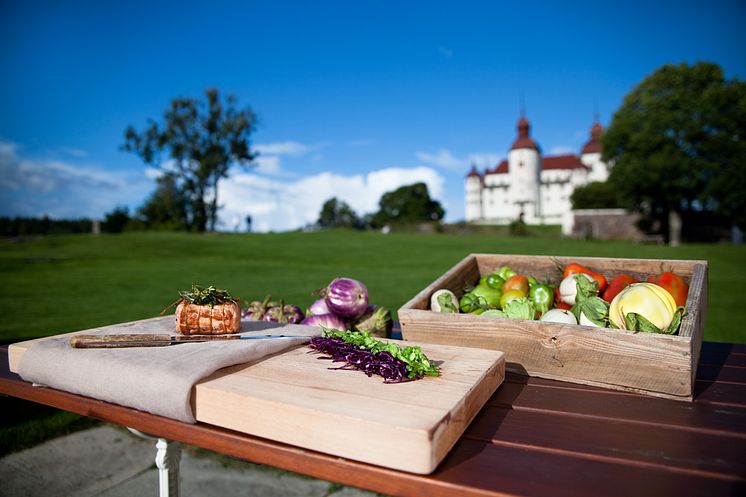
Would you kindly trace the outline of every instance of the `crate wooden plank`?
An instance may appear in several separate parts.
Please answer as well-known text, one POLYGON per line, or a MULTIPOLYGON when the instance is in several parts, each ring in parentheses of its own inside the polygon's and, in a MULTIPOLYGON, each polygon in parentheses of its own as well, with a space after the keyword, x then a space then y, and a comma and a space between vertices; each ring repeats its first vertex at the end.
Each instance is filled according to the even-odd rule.
POLYGON ((506 351, 508 370, 529 375, 682 400, 691 400, 701 347, 707 300, 707 265, 706 261, 589 258, 585 257, 551 257, 489 254, 470 254, 410 300, 398 311, 403 338, 407 340, 488 348, 506 351), (603 273, 610 279, 621 273, 631 274, 639 279, 671 269, 690 283, 690 289, 687 302, 687 314, 683 319, 678 335, 653 334, 524 320, 499 319, 467 314, 435 313, 429 310, 429 299, 433 292, 446 287, 461 297, 465 288, 476 283, 479 278, 507 264, 517 272, 557 283, 561 280, 561 268, 571 262, 576 262, 603 273))

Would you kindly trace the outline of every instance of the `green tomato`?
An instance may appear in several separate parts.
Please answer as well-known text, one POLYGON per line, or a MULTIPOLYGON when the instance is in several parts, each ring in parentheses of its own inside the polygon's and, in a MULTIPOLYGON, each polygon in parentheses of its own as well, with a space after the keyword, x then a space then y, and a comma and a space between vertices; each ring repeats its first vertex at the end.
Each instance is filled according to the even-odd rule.
POLYGON ((488 276, 483 276, 479 278, 478 285, 483 285, 487 284, 487 282, 488 276))
POLYGON ((459 307, 462 312, 467 313, 472 313, 477 310, 483 311, 487 306, 487 303, 485 299, 476 295, 471 292, 468 292, 462 296, 459 302, 459 307))
POLYGON ((501 289, 505 282, 505 280, 497 273, 492 273, 485 278, 485 284, 495 289, 501 289))
POLYGON ((500 306, 500 300, 502 296, 502 291, 498 289, 493 288, 487 285, 477 285, 470 293, 485 300, 487 304, 487 306, 495 308, 500 306))
POLYGON ((506 280, 513 276, 517 274, 517 273, 507 266, 502 266, 497 272, 499 276, 506 280))
POLYGON ((538 282, 536 278, 532 276, 528 276, 527 278, 529 286, 530 287, 532 287, 538 284, 538 282))
POLYGON ((540 315, 552 308, 554 301, 554 291, 549 285, 543 284, 536 284, 530 288, 529 295, 529 299, 534 303, 537 310, 539 311, 540 315))

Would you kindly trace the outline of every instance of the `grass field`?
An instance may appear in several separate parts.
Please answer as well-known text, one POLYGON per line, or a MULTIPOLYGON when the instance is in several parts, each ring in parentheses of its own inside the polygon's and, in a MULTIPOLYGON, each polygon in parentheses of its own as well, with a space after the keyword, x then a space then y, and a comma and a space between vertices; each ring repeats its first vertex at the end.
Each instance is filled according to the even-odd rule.
MULTIPOLYGON (((187 289, 193 283, 217 285, 246 300, 262 299, 267 293, 306 308, 315 298, 312 293, 340 275, 359 279, 367 284, 373 302, 395 310, 466 255, 473 252, 519 254, 647 258, 660 259, 703 259, 709 261, 709 301, 704 340, 746 343, 746 306, 740 300, 746 274, 746 246, 716 245, 653 246, 622 242, 591 242, 563 239, 546 231, 525 238, 486 234, 464 235, 332 231, 328 232, 268 234, 227 234, 135 233, 96 236, 86 235, 53 236, 24 240, 0 240, 0 303, 7 314, 0 322, 0 341, 4 343, 155 316, 178 297, 178 290, 187 289)), ((61 433, 83 422, 78 418, 58 411, 50 413, 31 406, 19 407, 8 398, 0 400, 0 411, 25 411, 25 416, 0 418, 0 453, 30 445, 50 434, 61 433), (39 422, 27 421, 37 416, 39 422)))

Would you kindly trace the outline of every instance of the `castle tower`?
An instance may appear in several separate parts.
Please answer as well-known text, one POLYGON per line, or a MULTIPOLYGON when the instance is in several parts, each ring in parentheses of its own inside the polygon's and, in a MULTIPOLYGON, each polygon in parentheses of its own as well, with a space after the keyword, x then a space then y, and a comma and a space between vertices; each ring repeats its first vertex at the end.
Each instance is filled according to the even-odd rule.
POLYGON ((606 164, 602 162, 601 157, 602 148, 600 141, 603 132, 603 128, 596 117, 594 124, 591 128, 589 141, 584 146, 581 153, 580 159, 583 164, 590 168, 588 175, 588 182, 596 181, 603 182, 607 180, 609 172, 606 164))
POLYGON ((509 194, 509 202, 512 208, 512 219, 518 219, 522 214, 524 222, 531 223, 541 223, 541 211, 539 190, 541 167, 541 156, 539 147, 530 136, 530 124, 523 114, 517 124, 518 136, 512 145, 508 155, 508 169, 510 189, 509 194))
POLYGON ((482 181, 482 177, 478 172, 475 165, 472 163, 472 168, 466 177, 465 184, 465 190, 466 208, 465 217, 467 222, 478 221, 483 218, 482 201, 482 192, 483 186, 482 181))

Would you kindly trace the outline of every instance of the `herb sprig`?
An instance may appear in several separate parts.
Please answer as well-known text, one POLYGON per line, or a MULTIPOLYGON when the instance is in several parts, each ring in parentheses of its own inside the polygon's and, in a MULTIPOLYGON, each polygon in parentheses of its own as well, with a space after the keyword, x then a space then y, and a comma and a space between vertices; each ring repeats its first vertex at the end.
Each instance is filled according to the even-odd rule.
POLYGON ((191 290, 187 291, 180 291, 179 294, 182 300, 186 300, 190 303, 198 305, 209 305, 211 306, 228 302, 235 302, 238 300, 231 296, 227 291, 213 287, 215 286, 204 287, 199 285, 193 284, 191 290))
POLYGON ((354 331, 342 331, 323 328, 322 337, 336 338, 341 340, 346 343, 368 351, 374 355, 383 352, 390 354, 393 358, 402 362, 406 365, 408 379, 415 379, 425 376, 439 376, 440 373, 437 365, 433 364, 422 351, 419 346, 406 346, 402 348, 398 344, 391 342, 384 342, 371 337, 367 331, 358 332, 354 331))

